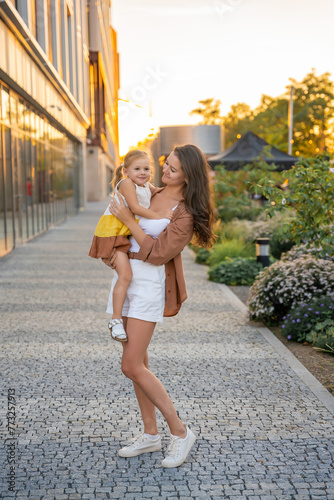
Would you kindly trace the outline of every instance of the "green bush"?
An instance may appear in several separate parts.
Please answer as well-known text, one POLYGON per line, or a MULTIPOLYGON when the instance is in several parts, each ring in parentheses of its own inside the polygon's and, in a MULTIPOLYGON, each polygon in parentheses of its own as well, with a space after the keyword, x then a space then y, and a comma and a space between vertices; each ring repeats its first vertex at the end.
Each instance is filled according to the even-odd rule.
POLYGON ((282 253, 286 252, 292 248, 294 244, 294 240, 289 240, 282 235, 283 227, 291 220, 292 216, 291 212, 284 213, 286 214, 277 213, 270 219, 264 219, 265 214, 261 214, 259 218, 255 221, 249 221, 244 223, 240 228, 242 232, 242 237, 248 242, 255 243, 257 238, 268 237, 270 242, 270 254, 276 259, 280 259, 282 253))
POLYGON ((306 340, 310 342, 310 338, 309 334, 314 330, 319 330, 319 325, 321 325, 320 329, 322 330, 327 326, 331 326, 334 320, 334 296, 326 296, 322 297, 316 297, 308 301, 294 307, 292 307, 288 314, 282 318, 283 322, 281 325, 282 333, 287 339, 302 342, 306 340))
POLYGON ((265 196, 270 201, 267 205, 268 214, 272 216, 276 211, 284 211, 292 208, 295 212, 295 216, 284 228, 285 238, 294 240, 297 244, 306 243, 313 244, 318 247, 321 258, 327 254, 334 255, 334 236, 333 232, 334 218, 334 206, 333 201, 334 179, 333 167, 328 157, 320 156, 310 158, 301 158, 293 168, 285 173, 289 188, 286 192, 277 188, 271 180, 264 177, 258 182, 254 188, 257 193, 265 196))
POLYGON ((255 258, 238 258, 234 259, 226 258, 225 260, 211 268, 209 271, 209 279, 213 281, 233 286, 236 285, 242 285, 249 286, 254 282, 255 278, 263 268, 261 264, 257 262, 255 258))
POLYGON ((292 247, 295 245, 294 241, 286 239, 282 239, 282 238, 278 232, 274 233, 270 236, 270 253, 275 259, 279 260, 281 257, 282 253, 287 252, 292 249, 292 247))
POLYGON ((213 246, 210 252, 210 255, 207 260, 208 265, 211 267, 218 264, 226 259, 255 257, 255 246, 251 244, 246 243, 242 240, 238 239, 230 239, 232 240, 227 240, 217 244, 217 243, 213 246))
POLYGON ((319 349, 320 350, 325 351, 329 353, 334 355, 334 326, 333 324, 330 328, 326 328, 325 331, 313 331, 311 335, 312 335, 312 341, 315 347, 319 349))
POLYGON ((200 248, 197 252, 195 260, 196 263, 202 264, 206 264, 207 261, 210 255, 210 251, 204 248, 200 248))
POLYGON ((283 174, 275 171, 275 166, 266 163, 263 159, 266 155, 270 155, 270 147, 263 150, 259 157, 252 160, 251 164, 245 165, 241 168, 237 170, 226 170, 223 165, 215 168, 216 173, 213 184, 215 196, 215 200, 219 216, 223 221, 228 222, 235 218, 253 220, 264 210, 260 204, 252 199, 249 193, 251 185, 257 185, 260 179, 264 177, 273 181, 275 185, 280 185, 284 182, 283 174))
POLYGON ((246 242, 253 243, 252 239, 247 241, 248 234, 252 231, 253 222, 245 220, 241 220, 236 218, 231 221, 224 223, 220 222, 214 229, 215 234, 217 234, 219 241, 224 241, 228 240, 237 239, 242 240, 246 242))
POLYGON ((237 196, 237 197, 233 195, 224 197, 223 204, 217 204, 217 209, 219 217, 225 222, 228 222, 236 218, 240 219, 255 220, 260 213, 263 212, 263 208, 257 205, 255 201, 250 198, 247 194, 243 193, 237 196))
POLYGON ((271 323, 276 323, 289 313, 290 309, 300 303, 306 303, 312 298, 321 296, 334 294, 334 262, 314 258, 313 256, 306 256, 292 261, 278 261, 263 271, 257 278, 250 291, 249 306, 250 318, 271 323))
POLYGON ((192 243, 190 243, 189 242, 188 247, 192 250, 197 254, 200 251, 202 247, 199 246, 192 243))

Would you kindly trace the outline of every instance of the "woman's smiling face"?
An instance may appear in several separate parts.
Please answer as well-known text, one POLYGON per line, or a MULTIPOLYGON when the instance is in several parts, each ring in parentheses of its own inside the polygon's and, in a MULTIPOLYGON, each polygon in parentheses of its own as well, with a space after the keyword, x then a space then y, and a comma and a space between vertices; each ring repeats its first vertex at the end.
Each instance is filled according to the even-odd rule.
POLYGON ((165 161, 163 168, 163 173, 162 180, 166 185, 173 186, 178 186, 184 184, 186 179, 180 162, 174 152, 172 152, 165 161))

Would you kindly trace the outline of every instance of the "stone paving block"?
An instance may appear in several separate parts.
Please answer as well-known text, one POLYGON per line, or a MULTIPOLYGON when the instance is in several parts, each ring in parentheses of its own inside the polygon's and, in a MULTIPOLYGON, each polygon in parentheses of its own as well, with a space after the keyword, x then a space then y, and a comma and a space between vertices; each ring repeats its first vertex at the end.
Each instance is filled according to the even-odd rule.
MULTIPOLYGON (((17 475, 16 490, 12 495, 7 489, 4 470, 0 470, 0 498, 53 498, 57 500, 107 498, 131 500, 141 498, 215 499, 228 498, 265 499, 330 498, 334 497, 334 417, 310 389, 237 306, 224 286, 208 281, 205 267, 195 264, 191 252, 186 249, 183 256, 189 297, 176 318, 167 318, 156 329, 149 350, 151 369, 162 381, 175 402, 181 418, 188 423, 197 435, 197 440, 185 464, 176 470, 164 470, 160 463, 168 445, 168 427, 158 413, 158 421, 163 440, 163 452, 126 460, 117 456, 118 449, 143 430, 131 383, 120 372, 121 345, 110 341, 105 310, 112 274, 108 267, 87 256, 93 232, 106 203, 88 204, 88 210, 68 220, 0 261, 0 308, 2 332, 0 343, 0 364, 2 371, 0 394, 0 418, 4 419, 8 388, 14 388, 16 393, 17 475)), ((6 456, 0 446, 0 463, 6 463, 6 456)), ((0 426, 0 438, 8 437, 0 426)))

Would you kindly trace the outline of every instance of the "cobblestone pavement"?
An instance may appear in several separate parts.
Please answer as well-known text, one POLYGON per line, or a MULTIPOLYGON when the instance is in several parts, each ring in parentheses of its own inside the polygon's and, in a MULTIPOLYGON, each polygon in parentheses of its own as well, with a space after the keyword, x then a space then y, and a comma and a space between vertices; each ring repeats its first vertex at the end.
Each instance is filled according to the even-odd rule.
MULTIPOLYGON (((178 316, 166 319, 158 328, 150 346, 151 368, 163 382, 175 402, 181 416, 199 437, 185 464, 176 470, 161 468, 162 452, 126 459, 118 457, 116 450, 140 430, 137 407, 130 381, 120 374, 121 346, 110 339, 107 329, 105 309, 112 272, 101 263, 87 257, 93 230, 105 204, 88 204, 88 209, 0 260, 1 303, 1 436, 6 445, 1 447, 0 498, 43 499, 192 499, 334 499, 333 443, 334 439, 333 415, 254 325, 248 324, 244 312, 237 307, 226 287, 207 281, 205 268, 194 263, 191 252, 185 249, 184 260, 189 297, 178 316), (15 390, 15 423, 6 406, 14 400, 7 395, 10 388, 15 390), (5 425, 16 425, 15 433, 12 437, 5 425), (16 483, 10 492, 9 474, 16 483)), ((159 413, 158 417, 164 448, 168 445, 167 429, 159 413)))

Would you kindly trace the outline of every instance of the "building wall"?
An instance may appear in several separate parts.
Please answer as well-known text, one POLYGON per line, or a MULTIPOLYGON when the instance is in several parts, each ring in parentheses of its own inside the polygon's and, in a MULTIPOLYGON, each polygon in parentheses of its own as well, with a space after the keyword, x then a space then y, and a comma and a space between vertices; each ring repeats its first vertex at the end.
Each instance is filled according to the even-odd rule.
POLYGON ((160 127, 159 131, 160 139, 160 151, 162 155, 168 155, 175 145, 190 144, 195 144, 202 150, 205 155, 212 155, 221 151, 221 129, 219 125, 177 125, 175 126, 168 126, 160 127))
POLYGON ((101 200, 107 195, 114 167, 118 162, 118 123, 117 108, 119 83, 118 70, 117 37, 111 25, 111 0, 0 0, 0 41, 2 49, 0 53, 0 257, 10 251, 18 244, 26 241, 85 206, 87 200, 101 200))
POLYGON ((119 80, 118 67, 117 36, 111 25, 111 2, 107 0, 99 1, 89 0, 88 4, 89 10, 89 38, 90 70, 89 74, 91 107, 91 125, 88 131, 87 139, 87 186, 87 197, 89 201, 98 201, 104 199, 110 191, 110 183, 112 179, 114 169, 119 160, 118 145, 118 96, 119 80))
POLYGON ((165 126, 160 128, 156 138, 150 144, 151 153, 154 159, 155 167, 154 183, 159 186, 162 174, 162 167, 165 159, 176 145, 193 144, 199 147, 207 157, 214 155, 221 151, 222 137, 221 127, 218 125, 179 125, 175 126, 165 126))
POLYGON ((0 91, 1 95, 0 144, 0 256, 10 251, 18 244, 28 240, 69 215, 84 207, 86 199, 86 132, 90 122, 89 117, 90 107, 88 90, 89 72, 88 34, 85 2, 66 0, 0 0, 0 91))

